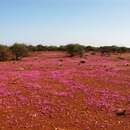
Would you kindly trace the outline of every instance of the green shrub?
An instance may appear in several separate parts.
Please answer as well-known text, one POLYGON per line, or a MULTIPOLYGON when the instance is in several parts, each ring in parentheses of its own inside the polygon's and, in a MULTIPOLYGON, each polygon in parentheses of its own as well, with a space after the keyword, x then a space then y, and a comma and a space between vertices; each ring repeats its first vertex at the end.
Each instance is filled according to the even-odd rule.
POLYGON ((12 54, 8 47, 3 45, 0 45, 0 61, 4 61, 11 60, 13 55, 12 54))
POLYGON ((84 55, 85 51, 84 46, 77 44, 70 44, 66 46, 66 50, 70 55, 70 56, 74 57, 72 56, 78 56, 82 57, 84 55))
POLYGON ((30 52, 37 51, 35 46, 31 45, 28 45, 27 47, 30 52))
POLYGON ((36 51, 47 51, 47 47, 40 44, 35 47, 36 49, 36 51))
POLYGON ((55 46, 47 46, 47 50, 50 51, 58 51, 59 49, 59 47, 55 46))
POLYGON ((10 49, 15 56, 15 59, 18 60, 22 58, 23 57, 27 56, 29 51, 26 45, 22 44, 15 43, 15 44, 10 47, 10 49))
POLYGON ((96 52, 98 48, 90 46, 86 46, 85 49, 86 52, 90 52, 91 51, 96 52))

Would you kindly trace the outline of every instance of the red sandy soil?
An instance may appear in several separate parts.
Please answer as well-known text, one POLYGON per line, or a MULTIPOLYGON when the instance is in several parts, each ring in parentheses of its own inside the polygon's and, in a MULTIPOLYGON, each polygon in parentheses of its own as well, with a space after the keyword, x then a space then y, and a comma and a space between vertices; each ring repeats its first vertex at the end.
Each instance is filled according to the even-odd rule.
POLYGON ((130 54, 113 54, 109 56, 101 56, 100 54, 92 55, 89 53, 82 59, 76 57, 72 58, 61 52, 43 52, 41 53, 33 53, 28 57, 24 58, 20 61, 16 61, 2 62, 0 64, 0 130, 130 130, 130 54), (119 115, 115 114, 120 110, 125 110, 124 115, 119 115), (80 63, 81 59, 85 61, 85 63, 80 63))

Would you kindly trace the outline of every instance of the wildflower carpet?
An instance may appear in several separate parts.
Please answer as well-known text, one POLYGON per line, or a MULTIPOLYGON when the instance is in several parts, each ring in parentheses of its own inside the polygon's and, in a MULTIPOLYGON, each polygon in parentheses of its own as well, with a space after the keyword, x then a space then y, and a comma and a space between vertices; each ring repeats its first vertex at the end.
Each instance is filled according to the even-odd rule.
POLYGON ((38 52, 30 54, 30 56, 18 61, 1 62, 0 65, 0 130, 130 130, 130 57, 128 54, 124 54, 120 55, 124 58, 119 58, 119 54, 113 54, 110 56, 102 56, 99 54, 94 55, 88 54, 84 57, 84 63, 80 63, 81 58, 77 57, 67 57, 65 53, 59 52, 45 52, 37 53, 38 52))

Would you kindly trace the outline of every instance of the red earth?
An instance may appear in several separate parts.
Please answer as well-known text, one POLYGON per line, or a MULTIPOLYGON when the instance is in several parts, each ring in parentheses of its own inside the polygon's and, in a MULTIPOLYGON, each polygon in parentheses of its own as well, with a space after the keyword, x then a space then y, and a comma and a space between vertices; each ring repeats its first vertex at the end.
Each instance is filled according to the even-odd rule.
POLYGON ((76 57, 68 57, 65 53, 61 52, 43 52, 41 53, 33 53, 28 57, 24 58, 20 61, 0 62, 0 130, 130 130, 130 54, 114 54, 101 56, 100 54, 95 54, 87 53, 83 59, 76 57), (80 61, 84 61, 84 63, 80 63, 80 61))

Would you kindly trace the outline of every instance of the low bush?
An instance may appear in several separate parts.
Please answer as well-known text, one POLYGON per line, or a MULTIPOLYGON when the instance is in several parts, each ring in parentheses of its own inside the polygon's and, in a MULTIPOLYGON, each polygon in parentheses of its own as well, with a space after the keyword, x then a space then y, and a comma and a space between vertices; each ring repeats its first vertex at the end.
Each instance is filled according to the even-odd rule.
POLYGON ((37 51, 35 46, 31 45, 28 45, 28 47, 27 45, 28 51, 33 52, 33 51, 37 51))
POLYGON ((82 57, 84 55, 85 51, 84 47, 82 45, 76 44, 70 44, 66 46, 66 51, 69 53, 71 57, 75 56, 79 56, 82 57))
POLYGON ((38 45, 37 45, 35 50, 38 51, 47 51, 47 47, 40 44, 38 45))
POLYGON ((7 46, 1 45, 0 46, 0 61, 4 61, 11 60, 13 56, 11 52, 7 46))
POLYGON ((27 46, 23 44, 18 44, 16 43, 10 47, 10 49, 15 56, 15 59, 18 60, 22 58, 23 57, 27 56, 29 52, 28 47, 27 46))

